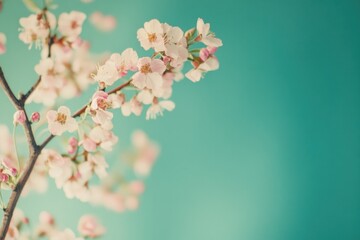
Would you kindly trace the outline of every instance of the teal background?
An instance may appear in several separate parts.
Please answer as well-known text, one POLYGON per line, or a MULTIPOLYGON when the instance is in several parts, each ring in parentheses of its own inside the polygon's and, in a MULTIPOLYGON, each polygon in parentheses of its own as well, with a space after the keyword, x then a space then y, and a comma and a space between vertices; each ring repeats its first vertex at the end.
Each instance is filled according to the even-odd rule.
MULTIPOLYGON (((119 1, 99 0, 87 5, 74 0, 58 1, 60 7, 56 12, 74 9, 90 13, 95 9, 118 16, 118 28, 114 33, 106 34, 96 31, 87 23, 82 36, 92 42, 94 51, 121 51, 127 47, 140 48, 136 38, 136 30, 152 18, 187 29, 195 25, 198 16, 204 18, 225 44, 217 53, 222 66, 218 71, 210 73, 201 82, 194 84, 186 80, 176 85, 173 98, 177 105, 174 111, 155 121, 147 121, 143 118, 122 118, 119 113, 117 131, 121 139, 120 145, 126 143, 132 130, 138 128, 146 130, 162 147, 161 155, 150 177, 138 211, 119 215, 106 210, 85 205, 76 200, 66 200, 61 192, 53 188, 45 195, 34 194, 22 200, 20 205, 27 214, 34 217, 44 208, 57 215, 60 226, 75 228, 78 219, 84 212, 99 215, 109 232, 103 239, 152 240, 220 240, 275 240, 332 239, 355 240, 360 238, 360 16, 360 1, 284 0, 222 0, 174 1, 164 0, 142 1, 119 1)), ((13 1, 5 0, 4 10, 0 15, 0 31, 5 32, 9 38, 7 54, 0 56, 0 62, 14 90, 27 89, 36 78, 33 68, 39 58, 36 50, 29 51, 18 39, 18 19, 29 14, 19 0, 13 1)), ((1 107, 0 122, 10 124, 13 112, 2 92, 0 96, 1 107)), ((81 99, 74 104, 73 109, 81 105, 81 99)))

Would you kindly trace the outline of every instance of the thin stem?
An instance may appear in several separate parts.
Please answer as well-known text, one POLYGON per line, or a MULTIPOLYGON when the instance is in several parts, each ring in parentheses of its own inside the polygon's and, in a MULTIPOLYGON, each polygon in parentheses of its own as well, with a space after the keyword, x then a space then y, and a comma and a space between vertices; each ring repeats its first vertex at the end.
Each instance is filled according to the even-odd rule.
POLYGON ((17 161, 18 171, 20 171, 20 164, 18 154, 17 148, 16 137, 16 130, 17 124, 18 123, 14 124, 13 129, 13 141, 14 145, 15 155, 17 161))
MULTIPOLYGON (((51 36, 51 32, 50 25, 48 21, 48 19, 46 15, 47 8, 44 2, 43 15, 45 20, 48 27, 49 27, 48 42, 48 56, 46 57, 50 58, 51 56, 51 47, 54 43, 54 36, 51 36)), ((42 79, 42 78, 41 74, 38 78, 38 79, 28 91, 27 93, 21 96, 20 101, 24 104, 26 101, 40 84, 42 79)))
POLYGON ((2 187, 1 189, 2 182, 0 182, 0 200, 1 208, 4 209, 5 209, 5 205, 3 200, 2 191, 2 187))
MULTIPOLYGON (((108 94, 117 93, 115 92, 119 91, 128 86, 131 84, 132 79, 129 80, 123 84, 119 86, 108 92, 108 94)), ((76 118, 77 117, 78 117, 83 113, 85 112, 87 108, 90 103, 89 103, 85 105, 75 113, 74 113, 72 117, 76 118)))

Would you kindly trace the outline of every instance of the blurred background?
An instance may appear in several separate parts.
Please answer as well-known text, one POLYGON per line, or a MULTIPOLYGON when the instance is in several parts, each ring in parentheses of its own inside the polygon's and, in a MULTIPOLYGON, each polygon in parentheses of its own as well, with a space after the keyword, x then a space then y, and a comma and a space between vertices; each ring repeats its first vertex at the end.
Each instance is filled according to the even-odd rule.
MULTIPOLYGON (((186 30, 195 26, 198 16, 211 23, 211 28, 225 44, 217 53, 221 65, 218 71, 209 73, 203 80, 195 84, 185 79, 175 86, 173 98, 176 104, 176 110, 155 121, 147 121, 142 117, 124 118, 118 114, 116 130, 120 137, 119 145, 126 145, 132 130, 142 128, 161 145, 161 155, 146 183, 146 191, 141 200, 141 207, 135 212, 117 214, 100 207, 93 207, 75 200, 67 200, 62 192, 51 185, 51 191, 43 195, 33 194, 21 200, 20 206, 31 218, 37 218, 40 211, 47 210, 56 215, 60 225, 75 230, 78 219, 83 213, 91 213, 100 217, 108 232, 103 239, 150 240, 172 239, 242 240, 335 239, 351 240, 360 239, 360 7, 360 1, 286 0, 182 0, 124 1, 96 0, 89 5, 76 0, 57 1, 59 7, 54 13, 72 10, 84 11, 89 14, 96 10, 116 16, 118 23, 116 30, 110 33, 99 32, 86 22, 82 37, 91 41, 93 52, 119 52, 128 47, 141 51, 135 32, 153 17, 186 30)), ((37 77, 33 68, 39 59, 39 53, 36 49, 29 50, 18 38, 18 18, 30 15, 20 0, 5 0, 3 12, 0 13, 0 30, 8 36, 7 54, 0 56, 0 62, 14 91, 26 90, 37 77)), ((4 94, 0 93, 0 123, 11 124, 13 110, 4 94)))

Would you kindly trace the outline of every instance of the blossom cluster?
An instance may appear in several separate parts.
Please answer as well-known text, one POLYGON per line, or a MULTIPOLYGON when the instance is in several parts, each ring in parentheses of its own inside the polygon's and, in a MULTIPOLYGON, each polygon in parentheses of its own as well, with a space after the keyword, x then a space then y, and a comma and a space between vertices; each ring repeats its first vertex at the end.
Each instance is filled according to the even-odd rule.
POLYGON ((8 129, 5 125, 0 125, 0 135, 2 139, 0 142, 0 184, 1 188, 13 188, 15 185, 19 175, 20 166, 16 155, 15 154, 14 144, 13 139, 8 129))
POLYGON ((91 74, 96 70, 95 63, 98 59, 90 55, 89 51, 90 45, 79 37, 82 30, 82 25, 86 18, 84 13, 76 11, 72 11, 68 13, 61 13, 57 20, 55 15, 48 11, 41 11, 40 13, 32 14, 25 18, 20 18, 21 31, 19 35, 19 39, 30 46, 34 45, 42 49, 42 58, 39 63, 35 66, 35 72, 41 77, 41 81, 27 102, 32 102, 41 103, 47 106, 53 106, 59 98, 69 99, 78 95, 88 87, 93 81, 91 74))
POLYGON ((15 209, 13 217, 10 223, 9 230, 5 240, 21 240, 40 239, 46 238, 50 240, 82 240, 92 238, 96 238, 100 237, 104 234, 106 230, 104 226, 97 220, 97 218, 91 215, 83 215, 79 220, 77 229, 79 233, 77 237, 73 230, 68 228, 64 229, 59 229, 56 223, 54 216, 48 212, 40 212, 38 223, 34 226, 32 226, 32 231, 29 231, 28 227, 26 227, 30 225, 30 220, 25 215, 23 211, 19 209, 15 209))
MULTIPOLYGON (((155 119, 158 115, 162 115, 164 110, 172 111, 176 105, 171 100, 173 83, 183 78, 181 71, 187 61, 191 61, 193 68, 185 75, 193 82, 199 81, 206 72, 218 69, 218 61, 214 54, 223 43, 210 30, 210 25, 198 18, 197 27, 184 33, 179 27, 174 27, 154 19, 147 22, 137 32, 137 37, 142 47, 146 50, 153 49, 152 57, 139 57, 136 51, 130 47, 122 52, 112 54, 91 76, 94 81, 98 83, 98 88, 93 95, 90 102, 80 114, 72 114, 69 108, 61 105, 58 109, 47 110, 46 116, 49 132, 53 135, 60 136, 67 132, 71 133, 68 138, 67 153, 62 154, 54 149, 44 149, 38 159, 36 169, 29 181, 28 188, 43 191, 47 184, 37 184, 36 182, 45 179, 47 174, 54 179, 57 187, 63 189, 67 198, 75 198, 97 205, 101 205, 116 211, 122 211, 126 209, 135 209, 138 204, 138 197, 143 191, 142 181, 124 181, 122 176, 120 183, 118 173, 114 176, 108 174, 109 165, 104 156, 104 152, 112 151, 114 145, 118 142, 118 138, 113 131, 113 109, 120 109, 124 116, 134 115, 139 116, 144 106, 148 106, 146 113, 146 119, 155 119), (95 175, 101 180, 101 185, 93 185, 92 180, 95 175), (202 43, 206 46, 199 49, 191 49, 191 46, 202 43), (123 91, 126 86, 134 90, 132 95, 123 91), (109 88, 114 90, 106 92, 109 88), (124 82, 124 78, 130 79, 124 82), (115 87, 118 83, 121 87, 115 87)), ((41 82, 32 96, 31 100, 45 103, 51 107, 62 92, 66 93, 71 97, 76 90, 71 91, 73 86, 82 88, 87 84, 81 85, 79 70, 84 70, 84 83, 89 82, 88 76, 93 69, 79 66, 83 62, 83 58, 77 59, 75 54, 82 45, 78 45, 79 36, 85 15, 79 12, 64 13, 60 15, 57 25, 61 37, 50 33, 55 26, 56 19, 52 14, 46 11, 37 15, 38 27, 37 31, 25 27, 20 35, 25 35, 32 31, 36 33, 36 41, 46 42, 51 38, 53 42, 49 50, 51 54, 44 47, 45 56, 34 69, 41 77, 41 82)), ((130 154, 125 155, 126 162, 130 164, 137 176, 146 176, 150 171, 159 151, 157 146, 152 143, 143 132, 136 132, 133 137, 134 151, 130 154)), ((33 20, 34 16, 32 15, 21 22, 33 20)))
MULTIPOLYGON (((144 110, 146 119, 155 119, 166 111, 172 111, 176 104, 171 100, 174 83, 186 77, 193 82, 198 82, 209 72, 219 68, 219 62, 215 54, 222 43, 210 29, 210 25, 199 18, 195 27, 187 31, 153 19, 147 22, 137 32, 137 37, 142 48, 153 51, 149 56, 141 56, 132 48, 128 48, 121 52, 109 55, 106 59, 96 58, 90 54, 89 43, 81 38, 82 26, 87 17, 84 13, 76 11, 61 14, 57 17, 45 8, 20 20, 20 30, 19 39, 30 47, 41 48, 41 59, 34 69, 39 76, 38 82, 26 100, 27 104, 33 102, 43 104, 47 109, 29 115, 23 110, 16 111, 14 115, 14 128, 19 125, 31 124, 34 130, 45 126, 51 137, 60 136, 66 143, 63 150, 47 147, 42 149, 23 191, 24 195, 31 191, 45 192, 48 186, 48 177, 52 178, 58 188, 63 190, 67 198, 75 198, 94 205, 100 205, 117 212, 137 209, 139 205, 139 198, 144 191, 144 178, 150 173, 159 153, 159 147, 142 131, 135 131, 132 137, 132 147, 122 155, 122 161, 108 162, 105 155, 113 150, 119 139, 114 130, 114 113, 117 111, 126 117, 131 115, 140 116, 144 110), (58 100, 71 99, 88 89, 90 84, 98 84, 86 106, 75 112, 58 100), (181 70, 189 69, 184 75, 181 70), (123 171, 130 167, 130 173, 123 171), (120 164, 120 169, 116 169, 116 164, 120 164)), ((93 216, 84 216, 79 223, 80 238, 69 229, 59 231, 55 224, 54 219, 49 213, 42 213, 40 219, 40 224, 35 232, 31 236, 46 237, 53 240, 62 239, 68 240, 99 237, 105 230, 93 216)), ((15 152, 14 141, 7 128, 0 126, 0 134, 5 140, 0 142, 0 188, 14 188, 24 167, 15 152)), ((22 226, 30 221, 18 210, 9 228, 7 239, 32 239, 27 233, 22 233, 22 226)), ((100 31, 112 31, 116 25, 115 18, 95 12, 89 19, 100 31)), ((5 51, 6 37, 0 33, 0 54, 5 51)))
POLYGON ((210 32, 210 25, 199 18, 197 24, 197 28, 191 29, 185 33, 178 27, 173 27, 166 23, 161 23, 155 19, 145 23, 143 28, 138 30, 137 35, 141 45, 145 50, 154 49, 154 54, 150 57, 143 57, 139 58, 137 53, 131 48, 125 50, 121 53, 115 53, 102 65, 98 68, 94 78, 99 84, 100 89, 110 87, 125 77, 130 79, 131 86, 135 88, 136 92, 128 101, 122 92, 115 92, 115 96, 109 96, 109 100, 114 108, 120 107, 124 117, 131 114, 140 115, 142 110, 143 106, 149 106, 146 113, 146 119, 155 119, 158 115, 162 115, 164 110, 171 111, 175 108, 175 104, 171 100, 173 82, 181 80, 184 77, 181 71, 188 58, 194 67, 185 75, 193 82, 199 81, 203 77, 206 72, 218 69, 219 65, 217 58, 214 55, 218 47, 222 46, 221 40, 215 37, 214 33, 210 32), (199 49, 189 49, 193 44, 202 42, 206 47, 199 49))

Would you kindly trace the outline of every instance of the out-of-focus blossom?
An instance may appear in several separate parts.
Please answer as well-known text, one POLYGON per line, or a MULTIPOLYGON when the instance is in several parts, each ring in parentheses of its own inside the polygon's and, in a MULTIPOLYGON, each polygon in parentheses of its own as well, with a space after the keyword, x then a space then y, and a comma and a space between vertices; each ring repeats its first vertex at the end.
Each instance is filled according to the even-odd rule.
POLYGON ((117 22, 115 17, 111 15, 105 15, 102 13, 98 11, 95 12, 90 15, 90 21, 98 30, 106 32, 109 32, 115 29, 117 22))
POLYGON ((58 188, 61 188, 68 179, 72 176, 73 172, 73 164, 69 158, 61 156, 57 151, 49 149, 44 149, 39 157, 40 160, 45 162, 49 169, 49 176, 55 179, 56 184, 58 188))
POLYGON ((68 152, 70 154, 74 154, 78 148, 78 141, 75 137, 71 137, 68 141, 67 153, 68 152))
POLYGON ((61 34, 66 37, 69 41, 73 41, 76 40, 82 31, 82 25, 86 18, 86 16, 84 13, 76 11, 72 11, 69 13, 64 13, 60 14, 58 22, 58 29, 61 34))
POLYGON ((97 146, 99 146, 103 149, 107 151, 111 151, 113 146, 117 143, 118 139, 111 131, 104 129, 100 126, 96 126, 90 131, 89 135, 83 143, 85 150, 87 150, 91 152, 95 150, 97 146))
POLYGON ((49 240, 82 240, 84 239, 80 237, 76 237, 73 231, 69 229, 64 229, 66 230, 57 232, 51 236, 49 240))
POLYGON ((138 101, 135 95, 129 102, 125 102, 121 107, 121 111, 124 116, 130 116, 131 114, 132 113, 137 116, 138 116, 141 114, 143 107, 143 106, 139 100, 138 101))
POLYGON ((65 68, 63 64, 61 64, 55 63, 53 59, 49 58, 45 58, 40 61, 40 63, 35 66, 35 72, 42 77, 42 84, 46 86, 51 88, 60 87, 62 86, 64 80, 61 76, 62 72, 64 72, 65 68))
POLYGON ((97 174, 99 178, 104 178, 107 174, 106 170, 108 167, 108 165, 104 157, 98 154, 89 154, 88 157, 87 161, 83 162, 84 163, 79 164, 79 172, 83 178, 89 180, 93 173, 97 174))
POLYGON ((99 237, 105 233, 105 229, 104 226, 101 225, 97 219, 97 218, 91 215, 85 215, 81 217, 78 224, 78 230, 82 236, 91 238, 95 238, 99 237))
POLYGON ((41 103, 47 106, 53 106, 57 100, 62 98, 69 99, 80 94, 82 91, 86 90, 89 85, 95 83, 94 79, 90 76, 96 71, 96 59, 89 52, 89 43, 85 41, 80 41, 77 46, 73 43, 72 47, 67 46, 59 43, 54 43, 51 48, 51 58, 47 58, 48 54, 48 48, 43 49, 43 55, 44 57, 35 68, 35 71, 40 75, 42 80, 35 90, 30 96, 27 102, 32 102, 41 103))
POLYGON ((71 117, 71 114, 70 109, 64 106, 61 106, 57 111, 53 110, 48 111, 46 117, 47 115, 48 124, 48 128, 51 134, 56 135, 62 135, 65 131, 74 132, 78 127, 78 125, 75 119, 71 117))
POLYGON ((48 39, 50 31, 55 27, 56 23, 56 19, 54 15, 46 10, 47 13, 33 14, 28 17, 24 18, 20 18, 19 22, 21 26, 20 30, 19 39, 25 43, 25 44, 29 44, 29 49, 35 43, 36 47, 41 47, 45 44, 48 39))
POLYGON ((0 55, 5 53, 6 51, 6 39, 7 41, 6 36, 4 33, 0 32, 0 55))
POLYGON ((132 161, 133 161, 134 167, 134 171, 138 174, 144 176, 148 175, 150 171, 153 164, 157 158, 159 153, 159 149, 157 145, 150 140, 146 134, 142 131, 138 130, 139 131, 135 131, 132 135, 132 142, 135 148, 135 155, 132 161))

